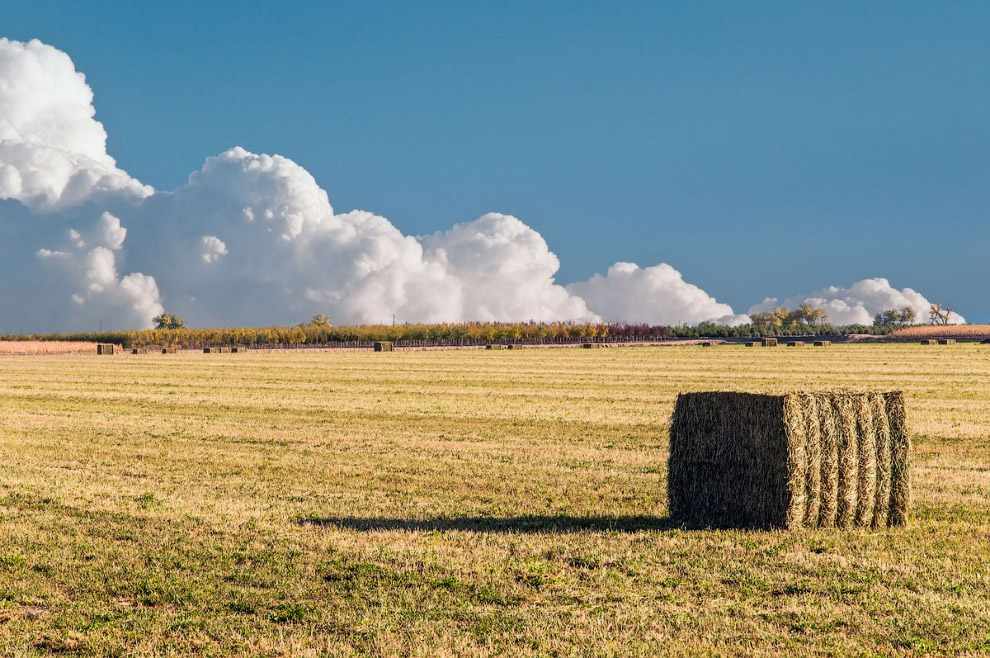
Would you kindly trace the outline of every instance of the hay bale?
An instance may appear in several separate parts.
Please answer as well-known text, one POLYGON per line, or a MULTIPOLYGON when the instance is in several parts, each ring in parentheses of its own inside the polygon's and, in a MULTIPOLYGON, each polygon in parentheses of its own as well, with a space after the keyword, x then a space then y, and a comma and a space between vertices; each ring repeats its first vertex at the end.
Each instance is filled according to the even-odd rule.
POLYGON ((163 348, 161 351, 162 354, 174 354, 178 351, 174 348, 163 348))
POLYGON ((493 344, 491 343, 486 345, 486 350, 500 350, 507 349, 507 346, 503 344, 493 344))
POLYGON ((393 343, 389 341, 374 341, 374 352, 393 352, 393 343))
POLYGON ((525 347, 523 345, 519 344, 510 344, 505 347, 510 350, 517 350, 522 349, 525 347))
POLYGON ((956 343, 955 339, 948 338, 946 339, 938 339, 937 342, 940 345, 951 345, 956 343))
POLYGON ((772 347, 778 345, 778 340, 774 336, 769 338, 763 338, 761 342, 762 342, 762 346, 767 347, 772 347))
POLYGON ((749 341, 745 343, 746 348, 747 347, 752 347, 759 346, 761 343, 753 341, 749 341))
POLYGON ((700 343, 700 346, 705 347, 712 347, 715 343, 711 341, 704 341, 700 343))
POLYGON ((921 345, 934 345, 938 342, 934 339, 922 339, 920 342, 921 345))
POLYGON ((143 353, 143 351, 137 348, 132 348, 131 353, 133 355, 137 355, 143 353))
POLYGON ((233 353, 241 353, 246 352, 246 348, 244 347, 235 346, 230 348, 230 352, 233 353))
POLYGON ((767 395, 740 393, 710 392, 679 395, 671 424, 668 490, 671 518, 691 526, 812 528, 904 526, 910 500, 910 442, 906 431, 903 394, 899 392, 880 393, 828 392, 767 395))
POLYGON ((818 341, 814 341, 813 345, 817 347, 826 347, 831 345, 831 341, 825 340, 820 340, 818 341))
POLYGON ((111 344, 97 344, 97 355, 114 355, 115 345, 111 344))
POLYGON ((787 344, 788 347, 796 347, 805 345, 804 341, 788 341, 787 344))

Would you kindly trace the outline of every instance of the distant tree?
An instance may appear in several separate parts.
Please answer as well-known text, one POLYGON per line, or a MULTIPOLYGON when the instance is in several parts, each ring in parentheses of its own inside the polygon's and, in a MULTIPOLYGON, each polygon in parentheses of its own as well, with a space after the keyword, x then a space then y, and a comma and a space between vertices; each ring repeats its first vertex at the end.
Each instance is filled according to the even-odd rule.
POLYGON ((318 314, 314 315, 310 324, 316 327, 332 327, 331 319, 329 315, 325 314, 318 314))
POLYGON ((165 312, 153 319, 157 329, 185 329, 185 322, 178 316, 165 312))
POLYGON ((929 313, 930 317, 930 324, 935 325, 948 325, 953 311, 949 306, 941 304, 931 304, 929 313))
POLYGON ((917 314, 914 308, 908 304, 895 309, 885 310, 877 314, 874 319, 874 326, 880 327, 885 326, 901 326, 914 324, 916 320, 917 314))

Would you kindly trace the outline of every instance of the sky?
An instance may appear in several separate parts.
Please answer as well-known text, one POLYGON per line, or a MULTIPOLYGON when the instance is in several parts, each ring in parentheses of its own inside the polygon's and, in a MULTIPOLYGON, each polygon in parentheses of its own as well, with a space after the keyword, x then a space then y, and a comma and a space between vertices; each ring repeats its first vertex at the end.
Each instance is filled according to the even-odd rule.
POLYGON ((637 263, 642 273, 662 263, 730 309, 711 318, 747 312, 769 297, 785 300, 823 299, 828 285, 850 290, 859 281, 884 276, 895 290, 909 288, 959 309, 969 321, 990 321, 990 294, 985 253, 990 235, 990 4, 973 2, 779 3, 656 2, 342 3, 57 3, 5 2, 0 36, 23 42, 35 38, 67 54, 94 93, 92 103, 107 135, 106 151, 131 178, 162 192, 181 188, 206 160, 236 146, 251 154, 280 154, 311 174, 338 214, 361 208, 386 218, 405 236, 426 236, 495 212, 516 217, 543 238, 560 266, 549 275, 575 296, 612 295, 593 279, 629 277, 618 263, 637 263))

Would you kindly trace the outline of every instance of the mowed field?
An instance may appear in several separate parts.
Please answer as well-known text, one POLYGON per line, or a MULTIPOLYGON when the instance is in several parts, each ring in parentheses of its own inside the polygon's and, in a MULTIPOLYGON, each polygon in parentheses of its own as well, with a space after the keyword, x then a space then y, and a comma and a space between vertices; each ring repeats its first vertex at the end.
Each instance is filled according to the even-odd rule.
POLYGON ((98 356, 0 356, 0 655, 162 655, 255 656, 390 655, 932 655, 990 653, 990 346, 863 345, 824 348, 646 347, 504 351, 320 352, 98 356), (914 506, 910 527, 881 531, 693 531, 673 527, 666 518, 667 428, 677 392, 701 390, 819 389, 834 387, 904 389, 914 447, 914 506))

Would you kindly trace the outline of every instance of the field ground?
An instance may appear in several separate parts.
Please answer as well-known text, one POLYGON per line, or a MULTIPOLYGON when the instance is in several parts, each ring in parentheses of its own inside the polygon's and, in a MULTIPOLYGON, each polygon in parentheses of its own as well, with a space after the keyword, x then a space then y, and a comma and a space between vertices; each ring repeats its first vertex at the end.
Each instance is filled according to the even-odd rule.
POLYGON ((990 654, 990 346, 884 344, 805 348, 681 347, 499 351, 321 352, 156 355, 0 357, 0 655, 475 655, 891 655, 990 654), (674 398, 680 390, 867 387, 906 389, 915 452, 913 521, 908 528, 885 531, 685 531, 666 522, 666 430, 674 398))

